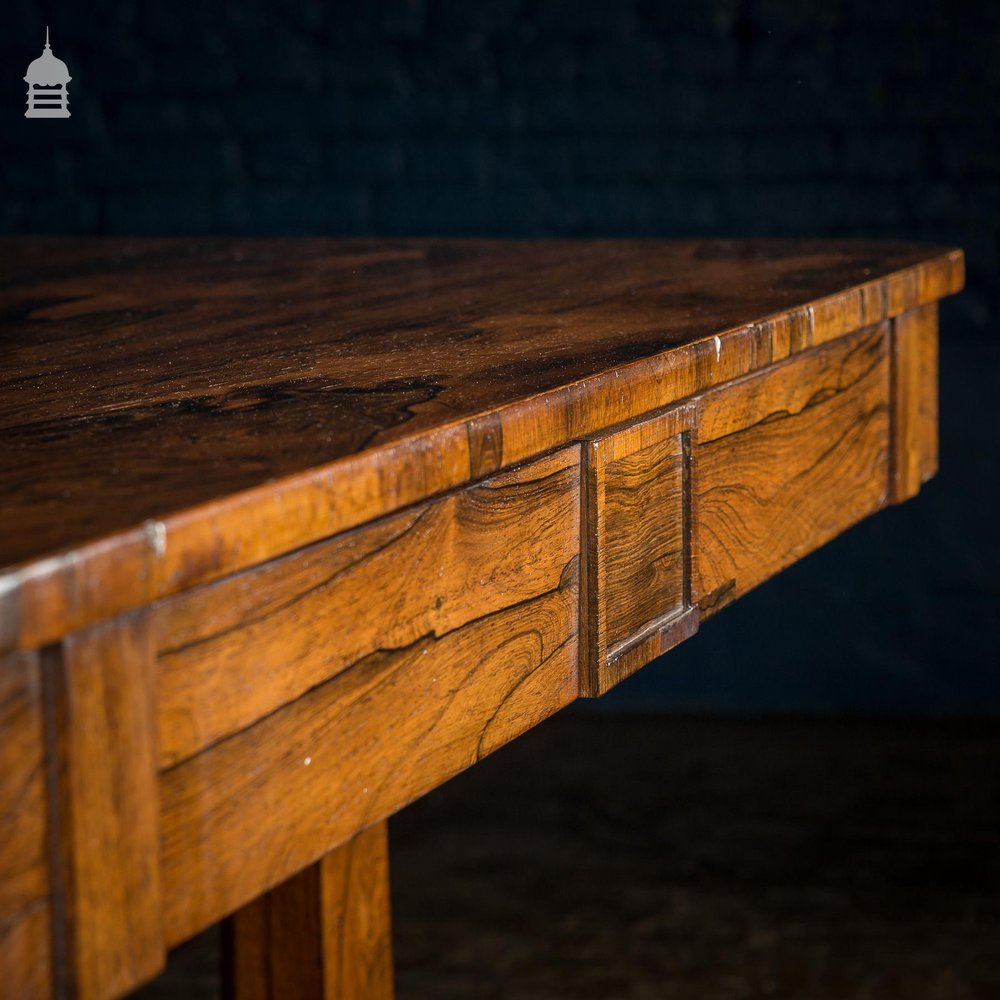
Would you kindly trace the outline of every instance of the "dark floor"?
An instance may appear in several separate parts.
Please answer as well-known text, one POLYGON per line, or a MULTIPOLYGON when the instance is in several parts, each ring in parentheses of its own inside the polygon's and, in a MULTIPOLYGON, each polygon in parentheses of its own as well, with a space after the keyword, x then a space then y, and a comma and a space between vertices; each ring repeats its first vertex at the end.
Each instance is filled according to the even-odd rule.
MULTIPOLYGON (((398 998, 402 1000, 448 1000, 452 998, 724 1000, 765 997, 801 1000, 955 1000, 1000 998, 1000 724, 959 722, 705 721, 565 716, 552 720, 395 818, 391 827, 398 998)), ((201 1000, 217 996, 216 937, 210 933, 174 953, 168 973, 141 996, 201 1000)))

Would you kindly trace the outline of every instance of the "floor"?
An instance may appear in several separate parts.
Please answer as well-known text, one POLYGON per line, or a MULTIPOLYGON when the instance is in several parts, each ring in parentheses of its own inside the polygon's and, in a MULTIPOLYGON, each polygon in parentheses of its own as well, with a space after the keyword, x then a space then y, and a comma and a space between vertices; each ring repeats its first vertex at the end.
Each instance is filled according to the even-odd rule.
MULTIPOLYGON (((806 720, 720 721, 597 717, 576 714, 552 720, 397 816, 391 826, 398 1000, 609 1000, 741 1000, 760 997, 802 1000, 952 1000, 1000 998, 1000 724, 806 720)), ((146 1000, 205 1000, 218 996, 217 935, 211 931, 173 953, 167 974, 139 994, 146 1000)))

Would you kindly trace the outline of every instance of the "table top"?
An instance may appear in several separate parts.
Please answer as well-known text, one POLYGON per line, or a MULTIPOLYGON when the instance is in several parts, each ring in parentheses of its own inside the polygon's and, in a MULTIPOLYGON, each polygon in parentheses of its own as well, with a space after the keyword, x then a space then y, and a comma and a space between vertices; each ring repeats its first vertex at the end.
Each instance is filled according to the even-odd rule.
POLYGON ((0 239, 2 373, 0 386, 0 598, 32 579, 114 554, 118 571, 156 596, 232 570, 531 456, 587 432, 588 413, 597 409, 604 425, 649 405, 629 400, 653 388, 667 402, 812 344, 957 290, 963 280, 961 252, 926 246, 845 241, 574 241, 60 238, 0 239), (266 524, 271 541, 247 542, 247 534, 266 524))

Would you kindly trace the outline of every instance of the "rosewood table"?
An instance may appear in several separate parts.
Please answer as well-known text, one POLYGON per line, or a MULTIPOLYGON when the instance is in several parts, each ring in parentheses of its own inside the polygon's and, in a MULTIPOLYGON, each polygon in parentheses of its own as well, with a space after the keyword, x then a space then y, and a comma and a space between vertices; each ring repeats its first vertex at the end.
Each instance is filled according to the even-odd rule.
POLYGON ((117 998, 159 973, 168 949, 225 917, 234 997, 388 997, 392 990, 385 819, 394 812, 580 696, 596 696, 685 638, 718 609, 872 512, 912 496, 936 469, 937 300, 963 285, 959 250, 862 242, 27 239, 0 240, 0 990, 5 997, 117 998))

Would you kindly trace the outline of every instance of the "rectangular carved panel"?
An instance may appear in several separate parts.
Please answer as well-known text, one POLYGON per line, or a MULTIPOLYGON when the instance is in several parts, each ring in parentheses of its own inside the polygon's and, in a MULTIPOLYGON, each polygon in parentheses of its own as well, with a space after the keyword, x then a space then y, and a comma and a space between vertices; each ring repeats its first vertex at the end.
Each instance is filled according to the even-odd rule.
POLYGON ((37 653, 32 652, 0 656, 0 995, 21 998, 45 997, 51 993, 51 913, 44 727, 37 653))
POLYGON ((705 394, 698 402, 696 428, 692 436, 692 598, 705 613, 738 596, 819 546, 886 503, 889 478, 889 380, 887 323, 828 344, 760 373, 705 394))
POLYGON ((595 696, 603 693, 694 629, 696 618, 688 616, 686 628, 678 631, 676 620, 688 605, 688 571, 686 553, 686 448, 682 432, 688 428, 692 409, 686 406, 608 434, 586 443, 586 515, 588 640, 586 650, 586 670, 582 676, 584 694, 595 696))
MULTIPOLYGON (((356 603, 352 617, 344 617, 339 576, 330 581, 326 593, 333 611, 314 606, 316 652, 299 641, 291 627, 280 618, 287 654, 279 661, 280 643, 261 638, 261 683, 268 684, 268 670, 296 672, 300 650, 305 649, 312 677, 323 653, 337 665, 331 676, 295 699, 161 774, 166 934, 171 944, 180 941, 275 885, 572 701, 578 689, 579 448, 570 448, 406 515, 398 558, 382 557, 400 536, 377 523, 381 549, 356 540, 355 552, 372 552, 378 572, 364 575, 361 555, 353 558, 356 603), (455 590, 451 577, 465 581, 465 592, 455 590), (339 667, 347 649, 357 660, 339 667)), ((302 587, 298 577, 287 601, 302 587)), ((295 627, 311 629, 309 618, 295 627)))

